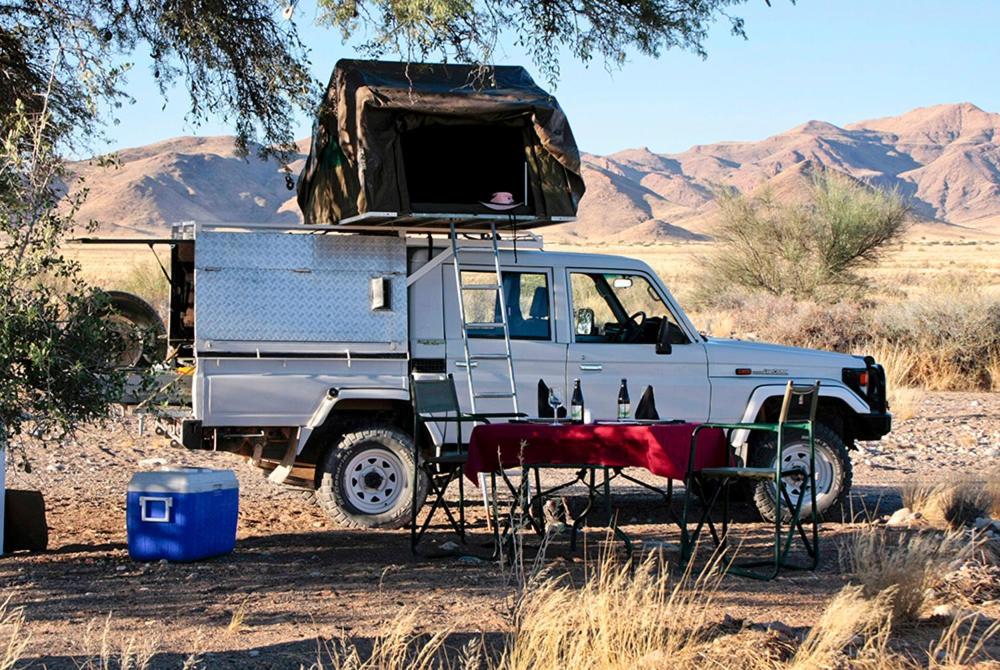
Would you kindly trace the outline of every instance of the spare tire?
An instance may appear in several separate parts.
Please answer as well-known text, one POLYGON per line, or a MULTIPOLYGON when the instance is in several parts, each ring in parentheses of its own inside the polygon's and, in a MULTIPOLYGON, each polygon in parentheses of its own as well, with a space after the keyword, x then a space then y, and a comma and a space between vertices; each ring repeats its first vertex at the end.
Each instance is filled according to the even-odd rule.
POLYGON ((138 296, 124 291, 112 290, 104 291, 109 301, 105 320, 109 327, 117 333, 121 339, 122 347, 113 361, 114 368, 125 369, 148 368, 165 360, 167 348, 165 325, 157 312, 148 302, 138 296))

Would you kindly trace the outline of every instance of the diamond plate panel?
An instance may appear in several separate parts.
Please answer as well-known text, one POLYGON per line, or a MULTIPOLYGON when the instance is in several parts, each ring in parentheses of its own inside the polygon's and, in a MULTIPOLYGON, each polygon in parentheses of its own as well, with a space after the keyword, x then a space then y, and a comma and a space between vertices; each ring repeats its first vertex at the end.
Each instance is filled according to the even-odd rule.
POLYGON ((195 336, 199 346, 210 340, 214 352, 222 349, 216 342, 269 343, 393 343, 392 351, 404 351, 407 337, 407 294, 405 272, 405 241, 398 237, 304 235, 281 233, 213 232, 199 234, 196 243, 195 300, 195 336), (391 286, 391 310, 370 310, 370 279, 388 275, 391 286))

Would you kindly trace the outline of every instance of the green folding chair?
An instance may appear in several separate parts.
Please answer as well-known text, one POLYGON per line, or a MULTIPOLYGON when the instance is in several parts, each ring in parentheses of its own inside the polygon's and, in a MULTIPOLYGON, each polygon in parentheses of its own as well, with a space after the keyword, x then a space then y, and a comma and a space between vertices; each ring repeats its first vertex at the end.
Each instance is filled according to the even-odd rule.
POLYGON ((415 450, 414 455, 414 483, 423 471, 429 481, 427 494, 431 501, 430 508, 421 524, 418 519, 420 513, 417 486, 413 486, 411 537, 411 551, 415 554, 418 545, 438 510, 442 510, 448 522, 463 543, 465 542, 464 483, 463 471, 467 460, 467 446, 463 438, 463 424, 488 423, 490 419, 525 417, 524 413, 501 412, 497 413, 469 413, 461 411, 452 374, 437 376, 411 376, 411 398, 413 405, 415 450), (444 423, 445 428, 440 445, 432 445, 433 454, 427 455, 421 454, 420 439, 425 423, 444 423), (456 479, 459 484, 459 496, 456 513, 452 510, 455 506, 446 499, 446 490, 456 479), (447 438, 447 424, 456 424, 456 439, 453 444, 447 438))
POLYGON ((772 558, 729 564, 726 570, 730 573, 752 578, 767 580, 775 578, 782 568, 814 570, 819 563, 819 517, 816 500, 814 424, 818 405, 820 382, 807 386, 797 386, 788 381, 777 423, 703 423, 693 430, 685 487, 685 496, 682 518, 681 559, 685 564, 689 561, 702 530, 707 525, 717 548, 726 549, 730 520, 730 488, 741 481, 768 482, 774 487, 775 513, 772 558), (777 449, 774 467, 748 467, 742 466, 694 468, 698 433, 705 428, 720 428, 726 430, 770 431, 777 434, 777 449), (809 467, 806 471, 801 466, 785 467, 782 455, 786 433, 790 430, 805 431, 809 447, 809 467), (788 557, 797 533, 810 559, 806 564, 790 563, 788 557), (693 531, 687 531, 691 500, 696 494, 702 499, 703 507, 702 513, 693 531), (721 496, 722 500, 722 533, 719 537, 712 516, 713 508, 721 496), (794 402, 803 407, 808 402, 808 419, 788 420, 794 402), (801 493, 795 502, 789 495, 789 480, 806 481, 807 487, 799 486, 801 493), (809 500, 808 519, 802 519, 802 511, 807 489, 809 500), (788 512, 788 523, 785 529, 783 506, 788 512), (811 534, 805 531, 807 521, 811 526, 811 534))

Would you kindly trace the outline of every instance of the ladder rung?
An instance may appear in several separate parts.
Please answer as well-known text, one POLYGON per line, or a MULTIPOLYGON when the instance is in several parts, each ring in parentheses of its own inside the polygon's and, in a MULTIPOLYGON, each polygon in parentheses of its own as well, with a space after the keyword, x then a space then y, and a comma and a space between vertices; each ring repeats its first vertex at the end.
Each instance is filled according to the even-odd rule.
POLYGON ((472 360, 506 360, 510 357, 506 354, 502 353, 485 353, 481 354, 470 354, 469 358, 472 360))
POLYGON ((463 284, 462 287, 463 290, 500 290, 501 286, 498 284, 463 284))
POLYGON ((475 396, 477 398, 485 398, 483 399, 492 398, 510 398, 514 397, 514 394, 510 392, 484 392, 482 393, 476 393, 475 396))
POLYGON ((505 325, 501 322, 470 322, 465 324, 465 329, 484 329, 501 328, 505 325))

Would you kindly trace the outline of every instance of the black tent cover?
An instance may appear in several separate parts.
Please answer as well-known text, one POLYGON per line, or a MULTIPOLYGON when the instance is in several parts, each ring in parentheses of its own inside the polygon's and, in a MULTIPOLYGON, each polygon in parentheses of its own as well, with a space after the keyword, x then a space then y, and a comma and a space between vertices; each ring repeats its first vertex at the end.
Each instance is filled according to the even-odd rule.
POLYGON ((579 152, 567 119, 554 97, 536 85, 524 68, 517 66, 487 66, 344 60, 337 62, 315 121, 310 153, 298 181, 297 198, 306 223, 331 224, 366 213, 466 215, 534 219, 533 226, 574 216, 584 191, 579 152), (511 193, 516 206, 499 211, 485 205, 496 192, 511 193))

